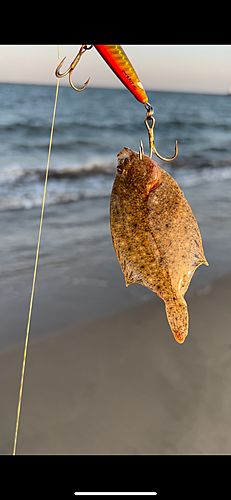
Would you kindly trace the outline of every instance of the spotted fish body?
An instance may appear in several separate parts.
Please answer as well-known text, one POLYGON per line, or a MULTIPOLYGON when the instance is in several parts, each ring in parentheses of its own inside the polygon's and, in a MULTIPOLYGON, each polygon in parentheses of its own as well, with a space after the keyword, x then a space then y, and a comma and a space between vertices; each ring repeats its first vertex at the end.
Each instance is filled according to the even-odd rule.
POLYGON ((114 183, 111 196, 110 217, 112 239, 115 251, 125 277, 126 286, 136 282, 150 289, 164 300, 168 321, 174 336, 177 342, 183 343, 188 333, 188 314, 187 305, 184 297, 196 268, 202 264, 208 265, 204 254, 199 227, 190 207, 176 181, 155 162, 147 156, 143 155, 142 161, 138 154, 125 147, 118 155, 118 162, 117 173, 114 183))

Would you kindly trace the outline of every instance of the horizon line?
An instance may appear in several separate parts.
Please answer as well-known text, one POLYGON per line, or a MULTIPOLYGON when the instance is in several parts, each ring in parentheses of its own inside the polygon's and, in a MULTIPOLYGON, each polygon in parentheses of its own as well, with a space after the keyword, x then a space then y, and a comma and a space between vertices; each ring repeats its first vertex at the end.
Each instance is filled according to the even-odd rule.
MULTIPOLYGON (((155 88, 157 89, 146 88, 146 92, 152 92, 175 93, 197 94, 206 95, 217 95, 224 96, 229 95, 228 91, 228 87, 226 92, 218 91, 195 90, 177 89, 179 90, 173 89, 161 89, 155 88)), ((6 85, 23 85, 36 86, 55 87, 57 83, 45 83, 39 82, 41 83, 31 82, 18 82, 0 81, 0 86, 1 84, 6 85)), ((122 88, 109 86, 105 87, 100 85, 88 85, 89 90, 90 89, 115 90, 121 91, 125 91, 128 89, 122 88)), ((66 88, 70 88, 69 85, 64 83, 62 86, 66 88)))

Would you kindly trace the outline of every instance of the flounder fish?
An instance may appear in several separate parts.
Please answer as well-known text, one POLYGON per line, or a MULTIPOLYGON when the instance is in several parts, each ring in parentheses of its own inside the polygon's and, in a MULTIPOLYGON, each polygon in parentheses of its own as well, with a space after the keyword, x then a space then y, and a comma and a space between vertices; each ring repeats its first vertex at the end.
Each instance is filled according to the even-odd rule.
POLYGON ((118 159, 117 174, 112 188, 110 208, 110 218, 112 239, 114 248, 125 278, 126 286, 136 282, 154 291, 165 303, 166 312, 169 324, 175 339, 179 343, 183 343, 188 333, 188 313, 187 304, 184 297, 196 268, 203 264, 208 265, 203 249, 200 231, 194 215, 183 193, 174 179, 154 161, 149 157, 143 154, 141 159, 139 154, 126 147, 117 155, 118 159))

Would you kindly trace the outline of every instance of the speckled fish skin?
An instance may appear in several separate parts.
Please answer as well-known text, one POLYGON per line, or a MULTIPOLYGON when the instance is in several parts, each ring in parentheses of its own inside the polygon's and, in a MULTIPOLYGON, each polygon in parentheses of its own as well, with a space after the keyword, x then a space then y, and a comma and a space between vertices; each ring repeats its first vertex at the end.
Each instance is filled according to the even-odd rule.
POLYGON ((117 156, 118 160, 117 173, 114 183, 111 196, 110 213, 111 231, 114 248, 125 278, 126 286, 136 282, 150 289, 164 300, 168 321, 175 339, 179 343, 183 343, 188 333, 188 314, 187 305, 184 297, 196 268, 202 264, 208 265, 203 249, 201 236, 197 222, 185 197, 175 180, 154 161, 145 155, 140 159, 139 154, 125 147, 117 156))

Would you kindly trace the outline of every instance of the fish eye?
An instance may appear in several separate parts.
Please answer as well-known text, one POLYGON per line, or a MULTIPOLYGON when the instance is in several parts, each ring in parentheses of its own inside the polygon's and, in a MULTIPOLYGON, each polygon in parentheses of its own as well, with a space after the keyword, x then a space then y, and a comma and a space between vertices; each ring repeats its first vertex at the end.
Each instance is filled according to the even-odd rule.
POLYGON ((119 166, 118 164, 117 169, 117 171, 120 175, 123 171, 123 169, 120 164, 119 166))

